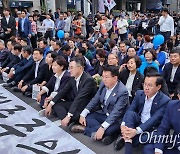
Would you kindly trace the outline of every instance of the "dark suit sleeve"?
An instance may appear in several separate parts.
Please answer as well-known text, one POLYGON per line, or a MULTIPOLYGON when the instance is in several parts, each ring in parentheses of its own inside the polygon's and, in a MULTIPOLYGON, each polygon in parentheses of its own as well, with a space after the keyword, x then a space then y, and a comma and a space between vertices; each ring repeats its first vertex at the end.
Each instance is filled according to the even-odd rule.
POLYGON ((11 68, 20 61, 20 58, 17 56, 13 56, 13 60, 6 66, 10 68, 11 68))
POLYGON ((75 98, 69 110, 69 113, 74 114, 77 109, 79 104, 82 102, 83 102, 84 99, 89 97, 89 95, 93 90, 94 92, 95 82, 94 84, 94 79, 92 78, 88 78, 85 82, 84 86, 82 88, 78 93, 77 97, 75 98))
MULTIPOLYGON (((33 60, 29 60, 26 65, 25 65, 21 67, 17 67, 19 68, 15 70, 15 74, 20 73, 29 68, 32 67, 33 63, 33 60)), ((21 66, 21 65, 22 64, 18 65, 21 66)))
MULTIPOLYGON (((168 79, 168 72, 167 74, 168 70, 168 65, 166 64, 163 70, 162 75, 166 82, 168 79)), ((171 71, 170 69, 169 71, 171 71)))
POLYGON ((9 53, 9 54, 6 60, 2 63, 1 67, 4 68, 7 66, 10 61, 11 54, 10 56, 11 53, 9 53))
POLYGON ((31 81, 30 82, 29 84, 31 85, 36 84, 42 82, 46 75, 46 70, 48 69, 48 65, 46 64, 44 64, 42 65, 40 70, 37 71, 39 71, 37 77, 35 78, 31 81))
POLYGON ((12 17, 11 20, 12 20, 12 24, 10 28, 11 28, 12 31, 15 31, 16 29, 16 21, 14 17, 12 17))
POLYGON ((29 20, 28 21, 27 25, 28 23, 28 34, 32 34, 31 28, 31 24, 29 20))
POLYGON ((0 58, 0 62, 2 62, 6 60, 8 56, 9 53, 7 51, 3 51, 1 54, 0 58))
POLYGON ((51 100, 55 103, 59 103, 57 102, 59 101, 67 94, 71 91, 73 87, 72 88, 72 83, 74 79, 72 77, 70 80, 63 89, 58 92, 58 94, 51 100))
POLYGON ((18 22, 18 34, 20 34, 21 30, 21 19, 19 19, 18 22))
MULTIPOLYGON (((167 99, 165 100, 164 101, 156 112, 157 113, 153 114, 153 116, 148 119, 145 123, 143 123, 139 126, 142 130, 143 132, 150 129, 151 128, 155 127, 153 126, 157 126, 157 125, 162 118, 165 112, 167 106, 170 99, 168 97, 164 99, 167 99)), ((159 103, 164 100, 161 99, 159 103)))
MULTIPOLYGON (((171 126, 170 119, 170 108, 172 107, 172 103, 169 103, 167 109, 166 107, 166 111, 162 120, 161 124, 158 129, 158 136, 160 135, 164 136, 162 135, 167 135, 170 130, 171 126)), ((155 144, 155 148, 157 148, 163 151, 164 147, 164 143, 160 142, 155 144)))
POLYGON ((25 82, 31 78, 34 77, 35 70, 35 66, 37 65, 34 64, 31 70, 24 76, 22 80, 25 82))

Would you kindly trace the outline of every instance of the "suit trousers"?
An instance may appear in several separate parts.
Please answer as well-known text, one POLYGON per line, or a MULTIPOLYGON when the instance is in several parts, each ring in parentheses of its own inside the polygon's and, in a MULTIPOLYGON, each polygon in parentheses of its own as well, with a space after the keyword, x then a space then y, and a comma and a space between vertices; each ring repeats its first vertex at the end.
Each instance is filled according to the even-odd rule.
MULTIPOLYGON (((97 131, 101 126, 102 123, 106 120, 107 116, 106 114, 102 114, 95 112, 93 112, 89 114, 86 118, 86 125, 87 125, 85 129, 85 135, 89 136, 90 138, 91 136, 91 134, 95 132, 97 132, 97 131)), ((108 136, 112 136, 117 135, 117 137, 120 133, 120 126, 119 122, 116 121, 105 130, 105 134, 103 135, 108 136)))
MULTIPOLYGON (((125 123, 125 124, 127 127, 136 129, 136 127, 138 127, 141 123, 139 115, 137 113, 133 111, 127 111, 125 115, 124 116, 123 120, 125 123)), ((140 142, 144 144, 144 143, 148 143, 148 144, 154 141, 154 139, 153 141, 154 137, 157 133, 157 131, 155 132, 153 132, 153 129, 152 131, 147 131, 144 133, 140 135, 140 134, 135 136, 133 139, 133 147, 136 147, 140 142), (150 140, 149 136, 152 136, 152 140, 150 140)), ((151 128, 149 129, 151 130, 151 128)))
MULTIPOLYGON (((55 113, 56 117, 57 115, 59 119, 62 120, 65 118, 71 106, 71 104, 74 102, 68 101, 61 101, 57 103, 53 106, 54 115, 55 113)), ((72 118, 71 119, 70 123, 73 122, 77 122, 79 121, 80 113, 81 112, 76 111, 72 118)))
MULTIPOLYGON (((154 144, 148 144, 144 146, 143 150, 143 154, 154 154, 155 152, 154 144)), ((167 149, 167 147, 165 147, 164 151, 163 149, 163 154, 180 154, 180 151, 176 148, 171 149, 167 149)))

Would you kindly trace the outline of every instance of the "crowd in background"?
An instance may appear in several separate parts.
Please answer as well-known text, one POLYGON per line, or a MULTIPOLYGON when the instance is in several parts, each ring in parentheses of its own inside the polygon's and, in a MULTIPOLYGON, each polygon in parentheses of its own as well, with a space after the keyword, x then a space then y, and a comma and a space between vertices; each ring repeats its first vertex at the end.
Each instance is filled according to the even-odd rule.
MULTIPOLYGON (((174 100, 178 100, 179 93, 178 90, 180 82, 180 14, 174 12, 171 16, 166 8, 159 13, 155 13, 151 12, 147 13, 133 12, 131 15, 121 10, 120 15, 115 16, 107 11, 104 15, 98 12, 94 17, 91 13, 85 18, 81 11, 75 13, 69 12, 61 12, 59 8, 53 15, 51 9, 47 15, 43 12, 34 11, 30 13, 25 10, 21 11, 15 10, 14 16, 12 16, 9 9, 4 9, 3 14, 5 15, 1 18, 0 35, 0 73, 3 77, 6 73, 7 82, 4 87, 21 92, 25 95, 31 97, 35 85, 39 85, 40 91, 37 95, 37 101, 41 108, 44 109, 46 115, 53 113, 61 119, 62 126, 66 126, 75 121, 76 125, 72 125, 70 129, 74 132, 84 131, 87 136, 92 136, 97 140, 101 140, 106 144, 112 143, 120 132, 121 126, 121 135, 126 143, 132 143, 133 133, 132 127, 137 128, 137 134, 147 131, 151 131, 155 129, 159 126, 165 111, 168 102, 174 100), (144 99, 145 103, 152 102, 155 97, 159 97, 156 101, 162 106, 155 107, 151 104, 150 106, 138 106, 139 99, 144 99), (128 121, 139 121, 129 117, 135 117, 134 112, 138 113, 141 120, 137 126, 128 125, 128 121), (159 33, 163 36, 164 42, 157 46, 153 44, 153 40, 159 33), (64 37, 59 38, 58 33, 60 30, 64 32, 64 37), (100 112, 93 112, 100 104, 100 112), (157 81, 152 80, 156 77, 157 81), (112 100, 108 102, 111 96, 112 100), (104 138, 107 136, 112 138, 104 138)), ((121 138, 118 137, 114 147, 119 150, 122 145, 121 138)), ((129 144, 125 144, 127 149, 131 149, 129 144)))

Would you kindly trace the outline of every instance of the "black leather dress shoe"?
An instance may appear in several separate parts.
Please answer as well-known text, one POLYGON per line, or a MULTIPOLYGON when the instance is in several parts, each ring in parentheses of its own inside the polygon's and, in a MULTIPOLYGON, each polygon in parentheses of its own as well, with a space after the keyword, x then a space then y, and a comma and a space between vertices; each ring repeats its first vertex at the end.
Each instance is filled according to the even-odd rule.
POLYGON ((123 138, 121 137, 123 136, 119 136, 116 141, 114 145, 114 148, 117 150, 119 150, 124 146, 125 142, 123 138))
POLYGON ((79 125, 80 124, 77 124, 73 125, 70 129, 71 132, 76 133, 84 133, 85 129, 85 126, 79 125))
POLYGON ((9 88, 13 87, 13 84, 11 83, 7 83, 3 84, 4 89, 5 88, 9 88))
POLYGON ((100 141, 105 145, 108 145, 112 143, 116 138, 112 136, 107 136, 103 137, 104 138, 100 141))
POLYGON ((11 90, 13 90, 15 92, 21 92, 21 90, 16 86, 14 87, 12 87, 11 90))
POLYGON ((30 97, 32 97, 32 93, 30 92, 25 92, 25 96, 30 97))

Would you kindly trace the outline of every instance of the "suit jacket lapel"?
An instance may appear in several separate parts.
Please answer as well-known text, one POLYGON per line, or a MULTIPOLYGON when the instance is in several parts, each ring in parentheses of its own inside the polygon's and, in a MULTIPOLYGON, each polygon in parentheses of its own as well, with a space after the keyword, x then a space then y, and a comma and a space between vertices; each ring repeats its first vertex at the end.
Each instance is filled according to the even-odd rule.
POLYGON ((146 95, 143 93, 142 96, 141 96, 139 101, 140 103, 139 108, 140 106, 139 113, 140 115, 144 107, 146 95))
POLYGON ((159 100, 161 94, 162 93, 158 92, 153 101, 150 113, 151 113, 152 116, 156 111, 158 106, 159 100))
POLYGON ((106 102, 106 106, 108 106, 111 101, 112 98, 116 95, 117 95, 117 91, 119 86, 119 83, 117 83, 117 84, 111 93, 106 102))

